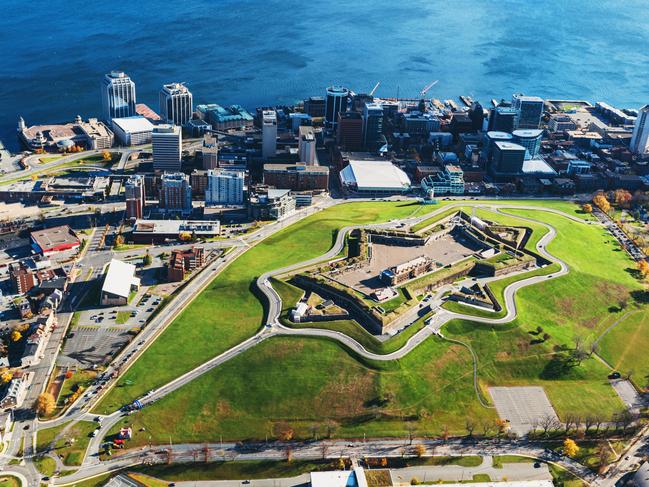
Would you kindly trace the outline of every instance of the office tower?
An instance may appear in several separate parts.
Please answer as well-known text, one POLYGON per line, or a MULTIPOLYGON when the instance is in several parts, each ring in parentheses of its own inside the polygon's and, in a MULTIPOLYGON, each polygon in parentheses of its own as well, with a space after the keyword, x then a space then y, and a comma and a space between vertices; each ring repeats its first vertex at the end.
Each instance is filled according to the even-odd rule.
POLYGON ((307 164, 312 165, 316 163, 316 141, 313 127, 309 126, 299 126, 299 138, 298 153, 300 161, 307 164))
POLYGON ((469 117, 472 122, 472 127, 474 131, 478 131, 482 130, 483 122, 485 117, 483 108, 479 102, 474 102, 471 106, 468 113, 469 117))
POLYGON ((349 90, 343 87, 337 86, 332 86, 326 89, 325 118, 325 123, 328 129, 335 131, 337 127, 338 117, 338 113, 347 111, 347 107, 349 94, 349 90))
POLYGON ((489 131, 484 135, 483 144, 482 156, 484 160, 489 161, 491 160, 495 143, 500 141, 505 142, 513 142, 513 135, 509 133, 505 132, 497 131, 489 131))
POLYGON ((104 76, 101 87, 102 93, 102 99, 103 117, 106 122, 110 123, 115 118, 130 117, 136 115, 135 107, 136 103, 136 93, 135 84, 125 72, 117 71, 112 71, 104 76))
POLYGON ((363 115, 363 142, 365 147, 371 150, 376 149, 377 146, 383 135, 383 106, 378 103, 373 102, 364 104, 363 115))
POLYGON ((643 155, 649 153, 649 105, 646 105, 640 109, 634 125, 630 146, 631 151, 636 154, 643 155))
POLYGON ((218 167, 218 139, 212 134, 205 134, 203 140, 203 146, 202 150, 203 160, 203 169, 207 170, 214 169, 218 167))
POLYGON ((192 118, 193 108, 193 99, 192 94, 184 84, 178 83, 171 83, 163 86, 159 94, 160 106, 160 115, 163 121, 167 123, 176 125, 183 126, 192 118))
POLYGON ((244 185, 245 173, 242 171, 219 169, 210 169, 207 174, 208 184, 205 193, 205 200, 206 206, 217 205, 241 205, 244 201, 244 185))
POLYGON ((326 106, 325 98, 320 96, 313 96, 304 101, 304 112, 310 116, 314 118, 325 117, 325 104, 326 106))
POLYGON ((171 125, 158 125, 153 128, 152 135, 153 157, 153 164, 154 170, 167 171, 177 171, 181 169, 182 143, 181 129, 177 126, 171 125))
POLYGON ((493 151, 492 163, 490 167, 492 172, 497 175, 506 175, 511 176, 521 174, 525 157, 526 149, 520 145, 511 142, 497 141, 494 146, 493 151))
POLYGON ((513 142, 522 146, 526 149, 525 159, 533 159, 539 154, 540 150, 543 131, 539 129, 521 129, 513 131, 513 142))
POLYGON ((145 193, 144 177, 141 175, 133 175, 126 181, 125 186, 126 214, 127 218, 132 219, 139 219, 143 218, 146 198, 145 193))
POLYGON ((506 106, 499 106, 491 109, 489 118, 488 129, 490 131, 505 132, 511 133, 515 128, 516 118, 517 112, 514 108, 506 106))
POLYGON ((339 112, 338 114, 336 138, 337 144, 346 150, 351 151, 358 151, 362 149, 363 141, 363 122, 361 114, 357 112, 339 112))
POLYGON ((515 128, 520 129, 538 129, 541 123, 541 119, 544 111, 544 101, 540 97, 532 96, 525 96, 521 94, 515 94, 512 99, 512 106, 516 111, 516 121, 515 128))
POLYGON ((175 173, 163 173, 161 180, 161 185, 159 195, 159 208, 165 212, 187 214, 191 213, 192 207, 192 189, 189 183, 189 177, 182 173, 177 172, 175 173))
POLYGON ((264 110, 262 113, 262 156, 267 159, 276 156, 277 140, 277 113, 273 110, 264 110))

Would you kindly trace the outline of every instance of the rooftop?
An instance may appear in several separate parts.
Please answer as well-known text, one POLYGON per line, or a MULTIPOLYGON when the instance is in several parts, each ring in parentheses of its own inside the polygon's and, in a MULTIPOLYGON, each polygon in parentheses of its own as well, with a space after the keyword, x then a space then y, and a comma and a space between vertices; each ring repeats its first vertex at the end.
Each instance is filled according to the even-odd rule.
POLYGON ((379 160, 350 160, 349 165, 342 170, 340 174, 344 184, 348 185, 355 184, 359 190, 368 189, 393 189, 404 190, 409 188, 411 183, 406 173, 387 160, 377 159, 379 160))
POLYGON ((128 298, 133 284, 138 284, 140 280, 135 277, 135 265, 126 263, 116 259, 112 259, 109 265, 102 288, 102 293, 106 292, 118 296, 128 298))
POLYGON ((148 119, 143 116, 131 116, 133 117, 113 118, 112 121, 113 125, 119 127, 122 131, 130 133, 153 131, 154 126, 148 119))
POLYGON ((48 249, 62 245, 68 245, 79 244, 79 240, 77 236, 68 225, 62 225, 31 232, 31 239, 43 250, 48 249))

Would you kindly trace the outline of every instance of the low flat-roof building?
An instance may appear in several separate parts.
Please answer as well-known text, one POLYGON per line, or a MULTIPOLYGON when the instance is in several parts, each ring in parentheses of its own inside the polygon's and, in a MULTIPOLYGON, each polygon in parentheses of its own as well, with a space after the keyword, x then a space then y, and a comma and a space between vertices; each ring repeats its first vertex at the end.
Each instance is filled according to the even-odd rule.
POLYGON ((329 168, 324 166, 307 165, 303 162, 298 164, 265 164, 263 176, 264 178, 264 184, 282 189, 289 189, 295 191, 320 190, 325 191, 328 189, 329 177, 329 168))
POLYGON ((406 193, 411 190, 411 181, 404 171, 386 160, 350 160, 350 164, 340 172, 340 180, 344 189, 349 192, 367 195, 390 195, 406 193))
POLYGON ((58 252, 76 249, 80 246, 80 240, 74 231, 67 225, 53 227, 34 231, 30 235, 31 245, 34 252, 46 255, 49 255, 58 252))
POLYGON ((101 176, 73 177, 53 177, 40 180, 29 180, 19 181, 0 187, 0 201, 10 202, 23 201, 37 202, 46 197, 61 199, 73 199, 85 201, 100 201, 105 199, 110 183, 110 178, 101 176))
POLYGON ((141 145, 151 143, 154 125, 150 122, 148 118, 141 116, 130 116, 132 117, 113 118, 112 123, 113 129, 120 144, 126 146, 141 145))
POLYGON ((170 240, 175 240, 188 235, 189 239, 208 238, 218 236, 220 232, 220 225, 218 221, 165 220, 136 220, 132 234, 133 243, 143 244, 160 243, 170 240))
POLYGON ((135 277, 136 265, 126 263, 113 258, 109 264, 108 268, 101 291, 100 304, 106 306, 123 305, 127 304, 130 293, 134 290, 139 289, 140 283, 140 279, 135 277))

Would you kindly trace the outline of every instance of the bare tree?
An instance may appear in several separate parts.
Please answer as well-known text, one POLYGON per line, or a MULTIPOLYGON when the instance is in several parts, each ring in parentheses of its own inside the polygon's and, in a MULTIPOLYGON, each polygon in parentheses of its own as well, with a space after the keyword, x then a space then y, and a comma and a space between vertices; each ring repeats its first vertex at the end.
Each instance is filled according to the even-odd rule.
POLYGON ((323 461, 325 458, 326 460, 326 458, 328 454, 328 447, 326 444, 322 444, 321 449, 321 453, 323 461))
POLYGON ((494 426, 494 425, 492 421, 487 420, 483 420, 481 424, 483 436, 488 437, 493 430, 494 426))
POLYGON ((560 425, 554 416, 548 414, 541 418, 539 425, 543 429, 544 435, 548 436, 548 431, 557 429, 560 425))
POLYGON ((597 415, 592 418, 593 422, 593 424, 595 427, 595 433, 598 434, 602 425, 604 422, 603 416, 597 415))
POLYGON ((564 433, 567 435, 570 431, 574 423, 575 425, 576 423, 576 417, 571 414, 567 414, 564 420, 564 433))
POLYGON ((586 416, 584 419, 584 421, 585 433, 588 434, 589 430, 595 423, 595 418, 594 418, 591 416, 586 416))
POLYGON ((468 436, 471 437, 473 436, 473 432, 475 428, 475 424, 473 420, 469 418, 468 418, 465 423, 465 426, 468 436))

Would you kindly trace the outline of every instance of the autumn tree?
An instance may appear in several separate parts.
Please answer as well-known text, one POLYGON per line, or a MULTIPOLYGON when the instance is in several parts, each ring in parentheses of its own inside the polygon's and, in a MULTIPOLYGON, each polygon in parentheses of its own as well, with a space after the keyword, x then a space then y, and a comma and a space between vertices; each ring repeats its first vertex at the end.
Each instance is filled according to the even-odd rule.
POLYGON ((13 377, 13 373, 9 370, 7 369, 3 369, 0 373, 0 383, 5 384, 11 381, 13 377))
POLYGON ((152 261, 152 259, 151 255, 147 252, 144 257, 143 260, 144 265, 147 266, 151 265, 152 261))
POLYGON ((21 332, 17 330, 13 330, 10 336, 12 341, 15 342, 21 340, 22 336, 21 332))
POLYGON ((583 204, 581 208, 583 212, 588 214, 592 213, 592 211, 593 209, 591 204, 587 203, 585 204, 583 204))
POLYGON ((637 266, 637 268, 640 274, 643 278, 646 278, 649 274, 649 262, 643 259, 643 260, 638 261, 637 266))
POLYGON ((415 453, 417 457, 421 457, 425 455, 426 451, 426 449, 424 445, 422 444, 417 444, 415 448, 415 453))
POLYGON ((614 191, 614 200, 615 204, 622 208, 629 208, 630 204, 633 197, 629 191, 623 189, 619 189, 614 191))
POLYGON ((125 241, 123 235, 119 234, 121 235, 117 235, 115 239, 115 245, 119 246, 123 245, 125 241))
POLYGON ((563 443, 563 453, 567 456, 571 458, 573 458, 576 456, 580 449, 576 442, 570 438, 566 438, 563 443))
POLYGON ((36 412, 41 416, 49 416, 54 412, 55 408, 55 400, 52 394, 48 392, 46 392, 39 395, 37 399, 36 406, 36 412))
POLYGON ((112 155, 110 151, 105 150, 102 152, 102 156, 104 160, 104 161, 108 161, 112 160, 112 155))
POLYGON ((593 198, 593 203, 605 213, 609 212, 611 208, 611 206, 608 200, 604 194, 602 193, 597 193, 593 198))

